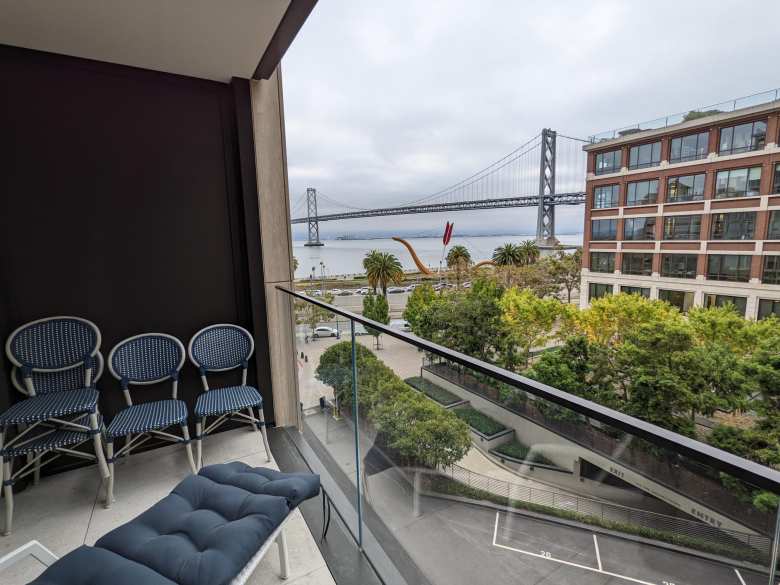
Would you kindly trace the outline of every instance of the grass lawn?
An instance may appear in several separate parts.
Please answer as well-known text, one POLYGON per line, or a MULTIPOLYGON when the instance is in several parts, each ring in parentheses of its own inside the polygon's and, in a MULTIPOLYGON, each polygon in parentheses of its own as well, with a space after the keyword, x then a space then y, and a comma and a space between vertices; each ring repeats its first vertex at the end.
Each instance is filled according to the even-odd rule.
POLYGON ((404 379, 406 383, 419 391, 423 392, 427 396, 443 406, 449 406, 461 400, 458 396, 447 390, 419 376, 404 379))
POLYGON ((471 407, 463 407, 452 410, 457 416, 475 430, 488 437, 492 436, 506 429, 506 427, 483 413, 471 407))

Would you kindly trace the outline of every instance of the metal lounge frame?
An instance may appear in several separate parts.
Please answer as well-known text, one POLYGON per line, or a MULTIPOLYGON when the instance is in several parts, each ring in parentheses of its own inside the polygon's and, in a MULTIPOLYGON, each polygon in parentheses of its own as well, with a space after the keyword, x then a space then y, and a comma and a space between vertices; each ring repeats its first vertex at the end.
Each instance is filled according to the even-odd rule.
MULTIPOLYGON (((221 323, 205 327, 194 334, 188 344, 187 350, 189 358, 199 371, 204 393, 219 390, 210 388, 207 378, 207 372, 227 372, 242 367, 241 387, 247 387, 248 360, 254 352, 254 340, 250 332, 244 328, 234 324, 221 323), (249 343, 249 348, 245 356, 238 362, 230 364, 224 367, 210 367, 199 362, 194 353, 193 348, 198 339, 205 333, 220 328, 229 328, 237 331, 244 336, 249 343)), ((198 470, 202 467, 202 442, 204 438, 225 423, 232 420, 251 424, 254 430, 261 433, 268 463, 271 461, 271 453, 268 441, 263 407, 262 402, 257 406, 258 412, 257 418, 253 412, 253 407, 247 407, 248 415, 238 410, 224 413, 218 416, 211 424, 207 424, 207 415, 196 419, 196 461, 198 470)), ((201 394, 200 399, 205 394, 201 394)))
MULTIPOLYGON (((171 402, 178 402, 178 378, 186 358, 185 348, 179 339, 171 335, 163 333, 144 333, 127 338, 121 341, 114 346, 108 356, 108 364, 109 370, 114 377, 120 381, 128 409, 134 406, 130 392, 130 385, 152 385, 171 379, 172 383, 172 395, 171 402), (163 338, 171 341, 179 352, 178 361, 173 371, 161 376, 149 379, 132 378, 121 372, 117 371, 114 362, 117 351, 134 342, 153 338, 163 338)), ((198 472, 194 461, 190 443, 189 431, 187 425, 187 416, 180 424, 182 436, 177 436, 164 430, 172 425, 142 431, 136 434, 127 434, 125 443, 115 454, 113 442, 115 437, 107 434, 106 445, 109 474, 106 490, 105 507, 109 509, 114 500, 115 460, 124 455, 129 456, 132 449, 140 446, 152 438, 157 438, 176 443, 184 443, 189 465, 194 475, 198 472)), ((117 416, 127 411, 126 409, 117 414, 117 416)), ((111 423, 117 420, 116 415, 111 423)), ((107 432, 111 430, 110 423, 107 432)))
MULTIPOLYGON (((12 384, 27 397, 20 405, 41 398, 47 394, 62 394, 79 389, 96 389, 95 385, 102 373, 102 357, 99 353, 102 338, 99 328, 92 322, 83 318, 71 316, 54 316, 40 319, 21 325, 10 334, 5 345, 6 354, 13 365, 12 384), (62 321, 71 321, 79 324, 92 332, 94 340, 88 354, 81 359, 51 367, 41 367, 41 364, 16 354, 14 348, 16 337, 27 330, 62 321), (84 381, 80 388, 66 388, 38 393, 34 379, 52 378, 56 387, 64 381, 58 377, 82 367, 84 368, 84 381), (21 373, 22 382, 18 381, 21 373)), ((14 455, 6 456, 0 455, 0 473, 5 501, 5 523, 3 535, 10 535, 12 528, 14 507, 13 484, 18 480, 33 474, 34 485, 39 482, 42 467, 65 455, 97 462, 102 480, 110 477, 100 435, 102 423, 96 400, 92 409, 79 408, 61 416, 50 416, 25 423, 9 423, 0 427, 0 453, 9 449, 26 450, 26 463, 14 473, 13 468, 14 455), (94 455, 76 449, 92 439, 94 455), (16 426, 19 433, 6 443, 7 426, 16 426), (53 442, 53 446, 46 446, 47 439, 53 442), (35 443, 44 440, 42 446, 35 443), (56 440, 59 434, 63 440, 56 440), (43 458, 53 453, 51 457, 43 458)), ((38 347, 48 348, 61 343, 62 339, 50 338, 38 347)), ((59 360, 69 361, 63 356, 57 356, 59 360)))

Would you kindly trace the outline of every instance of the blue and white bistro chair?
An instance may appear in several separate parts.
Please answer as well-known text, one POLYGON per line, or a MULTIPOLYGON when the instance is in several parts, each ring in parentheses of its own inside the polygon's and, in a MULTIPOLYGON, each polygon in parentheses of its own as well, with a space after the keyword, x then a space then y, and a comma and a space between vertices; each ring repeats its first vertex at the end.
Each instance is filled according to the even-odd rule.
POLYGON ((231 324, 216 324, 204 328, 197 332, 189 342, 188 351, 190 359, 199 370, 204 392, 198 398, 195 406, 196 428, 196 455, 198 467, 202 467, 202 440, 224 423, 231 420, 251 424, 255 431, 260 431, 268 461, 272 460, 266 432, 262 397, 256 388, 247 385, 248 361, 254 351, 254 342, 250 333, 242 327, 231 324), (207 378, 207 373, 234 370, 241 367, 241 384, 217 388, 210 388, 207 378), (216 417, 209 424, 208 417, 216 417))
POLYGON ((106 429, 107 454, 110 474, 106 495, 106 507, 110 507, 113 497, 116 459, 153 438, 184 444, 189 463, 193 473, 198 473, 192 453, 187 425, 188 414, 186 404, 177 398, 179 374, 186 358, 185 347, 176 337, 162 333, 148 333, 131 337, 120 342, 112 349, 108 357, 108 363, 111 374, 120 381, 127 406, 115 416, 106 429), (173 398, 138 404, 133 404, 129 388, 134 385, 151 385, 167 381, 171 381, 173 398), (117 437, 127 437, 125 444, 115 454, 113 442, 117 437), (169 428, 178 425, 181 430, 181 437, 169 432, 169 428))
POLYGON ((109 473, 102 447, 98 401, 99 394, 95 384, 102 369, 99 351, 102 336, 94 323, 82 318, 57 316, 42 319, 20 326, 9 337, 6 344, 6 353, 14 368, 12 379, 14 384, 27 398, 13 405, 0 416, 0 467, 5 499, 5 535, 10 534, 13 520, 13 485, 18 480, 33 473, 36 483, 42 467, 64 454, 97 462, 101 477, 107 478, 109 473), (26 457, 26 462, 17 471, 13 470, 14 459, 21 456, 26 457), (94 453, 77 450, 78 446, 92 441, 94 453), (8 430, 16 428, 16 435, 7 440, 8 430))

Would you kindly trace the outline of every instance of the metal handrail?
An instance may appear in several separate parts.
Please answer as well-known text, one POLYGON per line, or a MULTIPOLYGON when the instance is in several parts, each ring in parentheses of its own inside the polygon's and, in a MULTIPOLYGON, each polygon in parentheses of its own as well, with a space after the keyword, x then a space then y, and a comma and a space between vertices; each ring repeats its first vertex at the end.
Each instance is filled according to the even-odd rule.
POLYGON ((281 286, 277 284, 276 289, 293 297, 320 307, 330 312, 350 319, 423 350, 491 377, 504 383, 641 438, 661 447, 669 449, 760 488, 780 494, 780 472, 677 433, 547 385, 429 341, 410 333, 406 333, 370 319, 281 286))

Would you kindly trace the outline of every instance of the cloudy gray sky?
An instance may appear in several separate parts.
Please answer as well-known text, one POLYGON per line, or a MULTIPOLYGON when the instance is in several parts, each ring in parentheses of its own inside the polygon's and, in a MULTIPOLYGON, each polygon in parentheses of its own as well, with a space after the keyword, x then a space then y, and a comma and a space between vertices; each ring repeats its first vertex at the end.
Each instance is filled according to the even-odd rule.
MULTIPOLYGON (((780 86, 777 56, 780 3, 776 0, 653 1, 510 1, 320 0, 283 62, 290 191, 293 208, 309 185, 334 199, 362 207, 390 206, 424 196, 460 180, 504 155, 547 127, 578 137, 780 86)), ((488 212, 452 213, 460 232, 533 233, 536 210, 513 209, 488 212)), ((357 233, 369 230, 438 231, 446 219, 435 214, 321 224, 323 234, 357 233)), ((559 208, 558 231, 581 232, 581 208, 559 208)))

